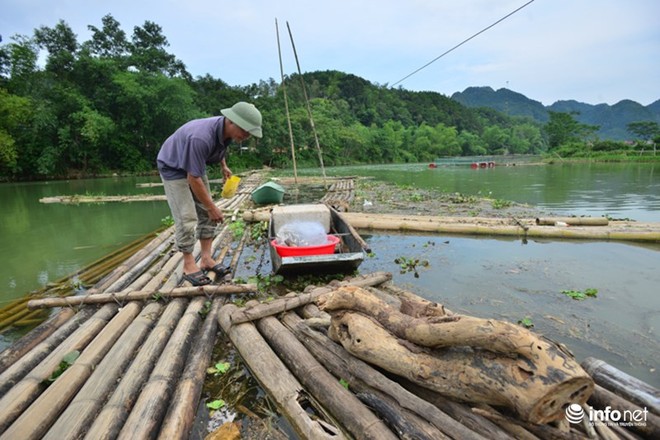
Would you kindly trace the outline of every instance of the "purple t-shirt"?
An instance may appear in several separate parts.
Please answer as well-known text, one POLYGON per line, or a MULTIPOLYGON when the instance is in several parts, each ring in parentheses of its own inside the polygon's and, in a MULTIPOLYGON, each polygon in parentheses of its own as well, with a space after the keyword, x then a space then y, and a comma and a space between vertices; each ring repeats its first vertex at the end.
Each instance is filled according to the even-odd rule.
POLYGON ((186 178, 188 173, 199 178, 206 174, 206 165, 220 162, 226 155, 227 147, 231 140, 223 144, 224 116, 215 116, 208 118, 192 120, 183 125, 172 134, 162 145, 157 157, 157 166, 162 177, 166 180, 172 180, 186 178))

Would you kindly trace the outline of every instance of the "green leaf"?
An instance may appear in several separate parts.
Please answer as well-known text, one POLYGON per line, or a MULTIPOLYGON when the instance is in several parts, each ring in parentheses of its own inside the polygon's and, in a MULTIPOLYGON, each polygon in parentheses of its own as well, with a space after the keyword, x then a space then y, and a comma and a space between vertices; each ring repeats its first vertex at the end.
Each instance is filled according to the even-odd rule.
POLYGON ((348 390, 349 389, 349 385, 347 381, 344 379, 340 379, 339 383, 346 389, 348 390))
POLYGON ((518 324, 526 328, 530 328, 535 326, 534 325, 530 317, 526 317, 518 321, 518 324))
POLYGON ((217 369, 217 373, 222 374, 226 373, 229 369, 230 367, 230 363, 228 362, 225 362, 221 363, 217 363, 215 366, 216 371, 217 369))
POLYGON ((216 410, 217 410, 225 406, 225 401, 221 399, 219 399, 207 403, 206 406, 211 409, 216 410))

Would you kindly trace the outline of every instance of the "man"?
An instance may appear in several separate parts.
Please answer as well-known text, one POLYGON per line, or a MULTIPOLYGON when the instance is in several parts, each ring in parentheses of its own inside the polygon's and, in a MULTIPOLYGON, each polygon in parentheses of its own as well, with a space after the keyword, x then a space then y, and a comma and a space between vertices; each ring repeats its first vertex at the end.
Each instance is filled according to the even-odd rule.
POLYGON ((214 260, 212 254, 212 242, 215 235, 216 225, 224 220, 223 213, 214 203, 210 194, 210 187, 206 171, 206 164, 221 163, 223 177, 227 179, 233 175, 226 162, 227 147, 233 142, 242 142, 251 136, 262 137, 262 115, 254 105, 244 102, 238 102, 230 108, 221 109, 221 116, 192 120, 177 129, 163 144, 157 156, 157 166, 163 182, 167 199, 175 224, 175 234, 177 247, 183 254, 183 278, 195 286, 208 285, 212 280, 205 274, 211 270, 221 277, 230 272, 214 260), (192 253, 197 239, 201 242, 201 254, 198 266, 192 253))

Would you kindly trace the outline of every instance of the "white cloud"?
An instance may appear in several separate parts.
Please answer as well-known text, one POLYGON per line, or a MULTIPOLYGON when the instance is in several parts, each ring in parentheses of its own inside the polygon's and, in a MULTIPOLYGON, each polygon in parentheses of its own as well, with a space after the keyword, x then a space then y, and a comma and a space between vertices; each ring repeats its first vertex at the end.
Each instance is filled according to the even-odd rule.
MULTIPOLYGON (((524 4, 527 0, 413 0, 406 2, 387 0, 337 0, 333 2, 305 2, 301 0, 221 2, 208 0, 172 1, 137 1, 117 0, 112 4, 96 0, 3 0, 0 30, 5 42, 15 33, 28 34, 41 25, 54 26, 60 18, 70 25, 81 41, 89 38, 88 25, 100 26, 103 15, 111 14, 128 34, 147 19, 160 25, 171 46, 169 50, 185 63, 193 75, 210 74, 233 85, 244 85, 280 76, 274 20, 278 18, 284 66, 288 74, 296 71, 286 23, 290 24, 303 71, 338 70, 357 75, 377 84, 392 84, 524 4)), ((629 98, 646 105, 660 98, 660 29, 657 25, 660 3, 655 0, 536 0, 522 10, 425 68, 402 83, 402 87, 414 90, 432 90, 448 95, 471 86, 507 87, 547 104, 560 99, 573 99, 590 103, 606 102, 610 104, 629 98)))

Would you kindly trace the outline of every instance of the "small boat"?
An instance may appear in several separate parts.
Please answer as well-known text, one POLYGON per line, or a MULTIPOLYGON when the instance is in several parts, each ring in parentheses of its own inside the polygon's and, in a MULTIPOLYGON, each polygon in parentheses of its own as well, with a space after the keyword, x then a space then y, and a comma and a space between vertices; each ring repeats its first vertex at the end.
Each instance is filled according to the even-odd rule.
POLYGON ((270 238, 269 243, 272 268, 274 274, 287 275, 310 273, 318 273, 329 274, 340 273, 349 274, 355 271, 365 258, 366 253, 370 251, 369 247, 359 235, 334 208, 323 204, 277 206, 271 213, 269 228, 270 238), (290 256, 282 256, 278 251, 276 244, 277 232, 283 223, 293 220, 302 221, 309 220, 318 221, 325 227, 329 238, 328 245, 332 246, 335 241, 334 251, 326 254, 327 246, 314 246, 319 249, 319 253, 310 255, 308 247, 291 247, 289 252, 290 256))
POLYGON ((285 191, 283 187, 275 182, 270 181, 265 183, 258 187, 252 192, 251 197, 254 202, 259 205, 272 204, 277 204, 282 203, 283 198, 285 191))

